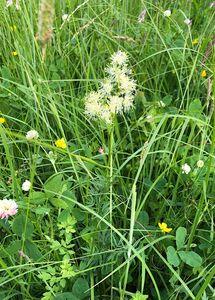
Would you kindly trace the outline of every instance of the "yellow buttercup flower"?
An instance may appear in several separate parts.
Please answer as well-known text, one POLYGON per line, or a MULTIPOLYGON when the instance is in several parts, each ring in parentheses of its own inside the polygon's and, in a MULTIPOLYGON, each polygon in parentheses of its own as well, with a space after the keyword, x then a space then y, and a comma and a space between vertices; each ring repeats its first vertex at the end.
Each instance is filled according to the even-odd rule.
POLYGON ((198 44, 198 38, 195 38, 192 42, 193 46, 194 45, 198 44))
POLYGON ((17 56, 18 55, 17 51, 13 51, 11 54, 14 56, 17 56))
POLYGON ((66 142, 65 142, 64 138, 62 138, 55 141, 55 143, 56 147, 64 149, 67 148, 66 142))
POLYGON ((158 225, 160 229, 163 233, 168 233, 173 230, 171 229, 173 228, 168 228, 166 223, 162 222, 163 223, 158 223, 158 225))
POLYGON ((0 117, 0 124, 6 123, 6 119, 4 117, 0 117))
POLYGON ((207 76, 207 74, 206 70, 203 70, 201 74, 201 75, 203 78, 207 76))

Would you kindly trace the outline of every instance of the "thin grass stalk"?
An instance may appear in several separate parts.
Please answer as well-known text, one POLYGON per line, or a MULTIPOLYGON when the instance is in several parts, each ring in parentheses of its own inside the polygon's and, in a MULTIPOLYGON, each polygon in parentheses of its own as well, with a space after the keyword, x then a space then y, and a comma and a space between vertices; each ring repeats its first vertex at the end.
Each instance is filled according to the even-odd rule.
MULTIPOLYGON (((137 195, 136 190, 136 185, 133 185, 132 189, 132 193, 131 210, 130 226, 129 237, 129 244, 132 245, 133 241, 133 236, 135 220, 135 216, 136 202, 137 195)), ((125 293, 127 284, 129 268, 130 266, 130 262, 129 259, 126 268, 124 280, 124 284, 122 293, 120 296, 120 300, 124 300, 125 293)), ((127 252, 128 259, 130 258, 131 254, 131 247, 128 247, 128 254, 127 252)))
MULTIPOLYGON (((113 207, 113 143, 114 141, 113 136, 114 132, 114 128, 115 127, 111 126, 109 137, 109 176, 110 188, 109 193, 110 191, 109 201, 109 205, 110 215, 109 220, 110 218, 110 224, 112 225, 113 217, 112 213, 113 207)), ((111 243, 110 248, 112 251, 113 245, 113 232, 111 227, 110 229, 110 243, 111 243)), ((113 299, 113 288, 112 290, 113 284, 113 275, 111 278, 111 299, 113 299)), ((111 271, 113 271, 113 264, 111 267, 111 271)))

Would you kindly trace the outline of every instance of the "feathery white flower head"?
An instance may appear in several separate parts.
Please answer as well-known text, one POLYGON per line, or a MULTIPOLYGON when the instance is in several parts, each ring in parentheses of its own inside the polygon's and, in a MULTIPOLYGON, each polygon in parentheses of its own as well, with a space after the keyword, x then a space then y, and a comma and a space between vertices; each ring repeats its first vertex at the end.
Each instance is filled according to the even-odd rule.
POLYGON ((189 174, 191 170, 191 168, 186 162, 183 166, 182 164, 182 173, 185 174, 183 173, 188 174, 189 174))
POLYGON ((192 20, 191 20, 187 18, 187 19, 184 20, 184 23, 189 26, 193 25, 192 24, 192 20))
POLYGON ((108 79, 104 81, 101 83, 101 91, 105 94, 110 94, 113 88, 113 86, 110 79, 108 79))
POLYGON ((165 17, 170 17, 171 14, 171 10, 165 10, 167 11, 163 11, 165 12, 163 13, 165 17))
POLYGON ((110 124, 112 123, 112 117, 111 112, 108 105, 104 106, 102 106, 102 108, 99 115, 98 115, 100 119, 104 121, 105 123, 110 124))
POLYGON ((101 87, 98 92, 93 91, 85 97, 85 112, 88 116, 96 118, 103 120, 107 124, 111 124, 113 120, 114 114, 119 114, 123 112, 127 112, 133 105, 135 92, 136 92, 136 82, 130 78, 131 70, 127 66, 127 61, 128 59, 127 54, 121 51, 118 51, 111 56, 111 61, 110 65, 106 68, 107 76, 101 83, 101 87))
POLYGON ((109 109, 111 113, 120 113, 122 112, 123 102, 123 98, 118 96, 110 96, 109 103, 108 101, 109 105, 109 109))
POLYGON ((31 186, 31 182, 29 180, 25 180, 22 185, 22 190, 27 192, 28 191, 29 191, 31 186))
POLYGON ((146 9, 144 9, 140 14, 138 17, 138 21, 139 23, 143 23, 145 19, 146 15, 146 9))
POLYGON ((209 5, 210 8, 214 8, 215 6, 215 1, 213 2, 209 5))
POLYGON ((125 64, 126 63, 128 58, 126 53, 121 51, 118 51, 111 56, 111 60, 113 65, 117 65, 121 66, 125 64))
POLYGON ((6 199, 2 199, 4 200, 0 200, 0 219, 8 219, 9 216, 12 216, 16 214, 17 212, 18 207, 17 203, 13 200, 9 199, 10 200, 6 199))
POLYGON ((100 101, 102 96, 99 92, 92 92, 86 96, 85 101, 85 112, 89 117, 93 117, 97 116, 100 112, 102 108, 101 105, 100 101))
POLYGON ((38 132, 35 130, 32 130, 28 131, 26 135, 26 139, 30 140, 35 139, 37 139, 39 136, 38 132))

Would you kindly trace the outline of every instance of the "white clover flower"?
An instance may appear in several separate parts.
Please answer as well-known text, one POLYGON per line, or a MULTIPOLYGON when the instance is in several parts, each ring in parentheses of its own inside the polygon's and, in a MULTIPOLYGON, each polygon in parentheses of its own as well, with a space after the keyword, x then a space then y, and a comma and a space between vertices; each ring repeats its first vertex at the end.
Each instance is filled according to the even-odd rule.
POLYGON ((35 139, 37 139, 39 136, 38 132, 35 130, 32 130, 28 131, 26 135, 26 139, 30 140, 35 139))
POLYGON ((118 51, 111 56, 111 60, 113 65, 117 65, 121 66, 125 64, 128 58, 126 53, 121 51, 118 51))
POLYGON ((27 192, 28 191, 30 190, 31 186, 31 182, 29 180, 25 180, 22 185, 22 190, 27 192))
POLYGON ((185 174, 183 173, 188 174, 189 174, 191 170, 191 168, 186 162, 183 166, 182 164, 182 173, 185 174))
POLYGON ((198 168, 202 168, 204 165, 204 161, 203 160, 199 160, 198 162, 197 160, 197 166, 198 168))
POLYGON ((69 15, 67 14, 63 14, 62 17, 62 19, 64 22, 68 20, 69 19, 69 15))
POLYGON ((163 11, 165 12, 163 13, 165 17, 170 17, 171 14, 171 10, 165 10, 167 11, 163 11))
POLYGON ((0 200, 0 219, 8 219, 9 216, 12 216, 16 214, 18 209, 18 205, 17 204, 14 200, 10 199, 9 200, 7 199, 2 199, 4 200, 0 200))
POLYGON ((123 98, 118 96, 111 96, 109 102, 109 109, 111 113, 122 113, 123 109, 123 98))
POLYGON ((187 18, 187 19, 184 20, 184 23, 189 26, 193 25, 192 24, 192 20, 191 20, 187 18))

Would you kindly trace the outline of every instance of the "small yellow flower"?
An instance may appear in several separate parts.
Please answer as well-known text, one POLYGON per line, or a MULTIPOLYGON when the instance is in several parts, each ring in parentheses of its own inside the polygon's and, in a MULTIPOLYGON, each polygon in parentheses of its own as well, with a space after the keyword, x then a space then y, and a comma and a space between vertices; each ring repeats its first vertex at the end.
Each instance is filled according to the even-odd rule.
POLYGON ((67 148, 66 142, 65 142, 64 138, 62 138, 55 141, 55 143, 56 147, 64 149, 67 148))
POLYGON ((168 233, 173 230, 171 229, 173 228, 168 228, 166 223, 158 223, 158 225, 160 229, 163 233, 168 233))
POLYGON ((198 44, 199 40, 198 42, 198 38, 195 38, 192 42, 193 46, 194 45, 198 44))
POLYGON ((0 117, 0 124, 6 123, 6 119, 4 117, 0 117))
POLYGON ((203 70, 201 74, 202 78, 206 77, 207 75, 207 74, 206 70, 203 70))
POLYGON ((17 56, 18 55, 17 51, 13 51, 11 54, 14 56, 17 56))
POLYGON ((10 30, 13 32, 17 30, 17 26, 16 25, 12 25, 11 27, 10 25, 10 30))

